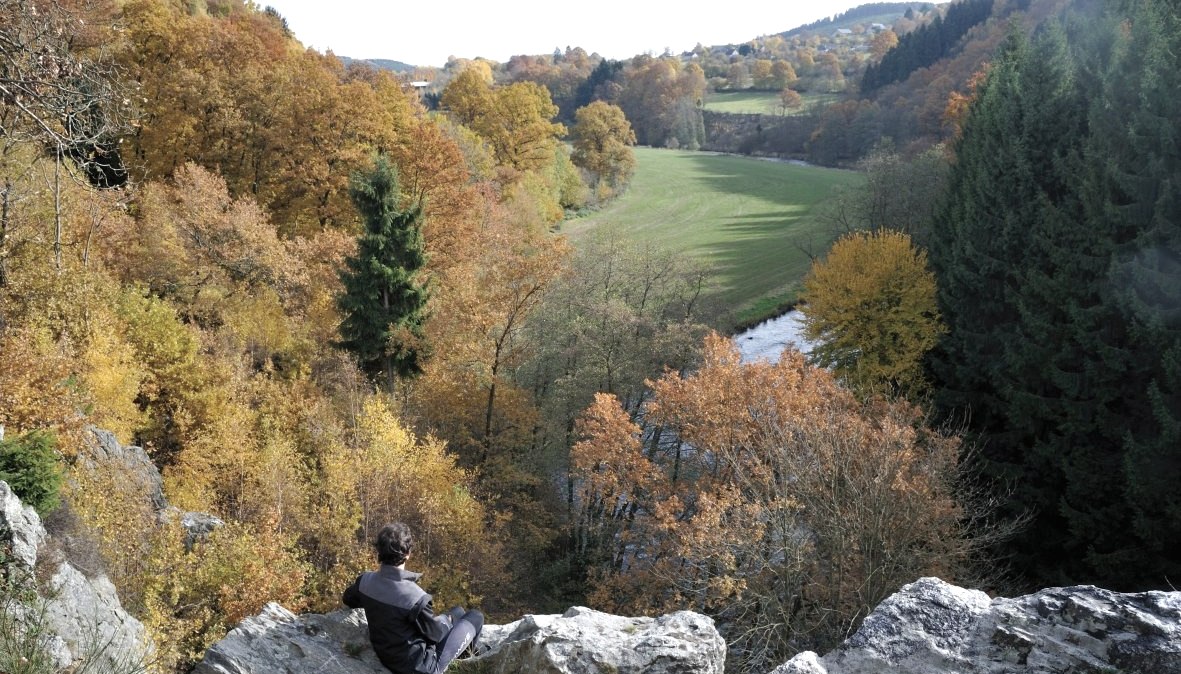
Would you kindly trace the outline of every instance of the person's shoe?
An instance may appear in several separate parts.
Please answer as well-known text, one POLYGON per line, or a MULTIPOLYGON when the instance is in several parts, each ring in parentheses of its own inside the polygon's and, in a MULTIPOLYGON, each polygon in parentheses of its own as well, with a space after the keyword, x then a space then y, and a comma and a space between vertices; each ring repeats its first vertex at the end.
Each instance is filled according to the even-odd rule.
POLYGON ((490 652, 491 650, 490 646, 483 642, 477 640, 468 646, 459 657, 466 659, 471 658, 476 658, 484 655, 490 652))

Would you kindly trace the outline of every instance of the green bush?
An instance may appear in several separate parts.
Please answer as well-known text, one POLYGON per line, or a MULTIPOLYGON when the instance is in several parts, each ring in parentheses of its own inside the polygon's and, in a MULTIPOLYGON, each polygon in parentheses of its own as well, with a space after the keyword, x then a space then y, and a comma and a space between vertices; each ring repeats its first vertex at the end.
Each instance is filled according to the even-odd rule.
POLYGON ((7 482, 14 492, 26 505, 30 505, 42 516, 55 509, 60 501, 60 490, 63 479, 56 451, 56 439, 50 432, 34 431, 10 440, 0 440, 0 481, 7 482))

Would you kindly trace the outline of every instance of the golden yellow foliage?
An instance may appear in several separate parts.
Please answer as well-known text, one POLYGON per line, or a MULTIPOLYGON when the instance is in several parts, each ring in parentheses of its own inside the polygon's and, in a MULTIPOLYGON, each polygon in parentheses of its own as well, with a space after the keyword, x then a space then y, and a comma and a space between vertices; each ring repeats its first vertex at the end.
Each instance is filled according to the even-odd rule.
POLYGON ((471 492, 471 476, 455 464, 455 459, 446 453, 442 443, 432 438, 420 439, 408 430, 385 398, 373 394, 366 399, 355 421, 354 435, 346 443, 328 443, 320 457, 321 473, 312 512, 332 519, 313 529, 321 544, 336 554, 335 565, 328 572, 325 594, 332 602, 343 586, 375 559, 369 545, 382 526, 395 520, 409 524, 415 533, 415 569, 429 573, 438 603, 473 602, 482 588, 492 587, 503 576, 497 542, 485 534, 488 514, 471 492))
POLYGON ((303 607, 302 591, 308 569, 295 550, 294 540, 271 529, 229 523, 187 549, 184 530, 176 520, 156 532, 142 577, 144 602, 142 618, 156 644, 159 666, 167 671, 188 671, 204 654, 205 650, 242 619, 259 611, 267 602, 275 601, 294 611, 303 607))
POLYGON ((87 398, 73 375, 73 355, 71 345, 66 341, 53 339, 47 330, 21 327, 7 329, 0 334, 0 425, 5 426, 6 432, 15 434, 41 429, 53 430, 57 436, 59 450, 68 456, 74 452, 84 419, 82 414, 87 398))
POLYGON ((825 259, 814 263, 805 281, 805 290, 802 294, 805 334, 817 343, 811 355, 813 362, 831 369, 848 385, 865 394, 876 393, 891 395, 919 393, 924 388, 921 359, 934 346, 945 329, 941 322, 935 296, 936 288, 934 274, 928 270, 925 251, 916 249, 907 234, 880 230, 848 234, 836 242, 825 259))
POLYGON ((96 536, 100 555, 104 561, 107 574, 118 589, 121 603, 127 610, 137 613, 143 609, 145 599, 144 586, 158 523, 152 483, 146 473, 134 471, 125 461, 98 462, 86 458, 72 465, 66 494, 70 507, 96 536))
POLYGON ((93 401, 89 422, 113 433, 123 443, 132 442, 135 432, 145 423, 146 417, 136 401, 147 374, 133 346, 123 338, 121 321, 106 307, 98 307, 91 318, 91 333, 80 360, 83 366, 82 379, 93 401))
POLYGON ((572 132, 574 152, 572 158, 575 164, 592 172, 610 188, 621 188, 629 182, 636 165, 634 153, 630 148, 636 143, 636 137, 622 110, 618 107, 602 101, 596 101, 576 111, 576 123, 572 132))
POLYGON ((482 79, 475 70, 469 69, 457 76, 442 93, 441 104, 455 116, 456 120, 473 130, 489 143, 499 164, 523 172, 539 170, 552 161, 557 139, 567 132, 562 124, 551 121, 559 111, 553 103, 548 90, 534 82, 518 82, 505 87, 494 89, 482 79))

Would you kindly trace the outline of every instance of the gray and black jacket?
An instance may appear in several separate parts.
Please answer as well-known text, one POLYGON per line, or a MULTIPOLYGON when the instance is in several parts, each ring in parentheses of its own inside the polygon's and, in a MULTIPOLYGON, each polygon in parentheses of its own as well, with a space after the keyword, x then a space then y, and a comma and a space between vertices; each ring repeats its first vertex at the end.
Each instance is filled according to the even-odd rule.
POLYGON ((364 608, 368 624, 371 643, 381 662, 395 674, 428 674, 434 670, 438 656, 436 644, 444 639, 452 627, 448 616, 434 616, 432 598, 416 582, 422 575, 383 564, 379 571, 363 573, 343 593, 343 603, 352 608, 364 608))

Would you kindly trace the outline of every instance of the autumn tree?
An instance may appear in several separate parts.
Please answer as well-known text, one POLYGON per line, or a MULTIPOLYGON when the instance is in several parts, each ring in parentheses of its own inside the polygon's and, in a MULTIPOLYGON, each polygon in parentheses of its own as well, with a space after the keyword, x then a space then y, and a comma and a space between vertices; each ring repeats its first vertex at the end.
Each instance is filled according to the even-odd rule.
POLYGON ((142 191, 137 210, 140 226, 110 232, 104 246, 104 255, 125 281, 143 283, 156 295, 173 300, 187 318, 206 327, 223 323, 227 300, 240 290, 258 291, 265 287, 282 291, 288 288, 294 264, 263 209, 250 198, 231 199, 224 179, 191 162, 180 167, 168 183, 149 183, 142 191))
POLYGON ((797 92, 789 88, 784 88, 780 93, 780 104, 785 113, 789 110, 794 110, 800 108, 803 103, 802 96, 797 92))
POLYGON ((618 190, 627 184, 635 170, 635 156, 630 146, 635 144, 635 135, 621 108, 601 101, 596 101, 576 111, 576 122, 572 134, 574 149, 571 160, 578 166, 594 173, 597 181, 602 181, 612 190, 618 190))
POLYGON ((797 82, 798 77, 791 63, 786 60, 775 60, 772 65, 772 72, 770 84, 770 88, 786 89, 797 82))
POLYGON ((53 196, 52 230, 49 234, 56 268, 63 269, 63 182, 72 179, 104 188, 125 184, 128 174, 117 145, 135 116, 130 94, 103 43, 111 16, 62 2, 37 3, 30 0, 6 0, 0 4, 0 97, 5 102, 0 109, 0 287, 7 283, 7 258, 20 239, 33 238, 33 233, 15 231, 17 204, 41 188, 30 183, 30 166, 43 156, 54 161, 48 187, 53 196))
POLYGON ((964 512, 954 499, 959 442, 923 428, 919 411, 903 403, 861 403, 827 371, 807 365, 800 354, 788 351, 778 363, 744 364, 728 339, 713 335, 706 340, 703 366, 689 375, 668 372, 656 382, 640 426, 608 395, 599 395, 578 424, 582 440, 573 448, 577 490, 575 527, 579 543, 592 561, 593 599, 616 611, 654 611, 688 607, 714 615, 724 625, 732 655, 751 668, 767 667, 803 645, 822 646, 844 638, 881 599, 921 574, 957 575, 975 547, 964 530, 964 512))
POLYGON ((488 112, 491 105, 491 75, 489 71, 487 79, 477 68, 466 68, 450 81, 441 94, 440 105, 451 113, 457 121, 470 127, 474 127, 477 121, 488 112))
POLYGON ((753 81, 754 87, 762 89, 770 89, 774 87, 775 81, 772 61, 768 59, 757 59, 753 63, 750 69, 750 75, 753 81))
POLYGON ((421 206, 414 206, 407 210, 401 210, 396 170, 386 157, 378 156, 370 172, 355 175, 349 192, 365 223, 365 232, 359 239, 357 253, 347 260, 347 269, 341 273, 345 293, 339 297, 339 306, 344 316, 340 329, 343 347, 355 354, 364 368, 372 375, 384 375, 388 387, 392 389, 396 378, 419 374, 426 355, 422 329, 428 293, 420 273, 425 261, 421 227, 421 206))
POLYGON ((522 171, 538 170, 552 161, 557 138, 565 133, 565 127, 552 121, 558 111, 545 87, 529 80, 494 89, 472 69, 463 71, 442 93, 441 103, 458 121, 472 129, 490 144, 498 163, 522 171))
POLYGON ((896 395, 920 391, 923 385, 922 360, 944 331, 936 304, 934 275, 927 269, 925 252, 915 249, 907 235, 889 231, 849 234, 836 242, 825 259, 814 262, 804 282, 806 290, 802 293, 805 335, 816 343, 811 356, 816 365, 832 368, 837 377, 862 394, 877 393, 896 395))
POLYGON ((870 46, 870 52, 873 58, 880 61, 884 55, 898 44, 898 36, 892 29, 886 29, 876 34, 871 41, 870 46))

